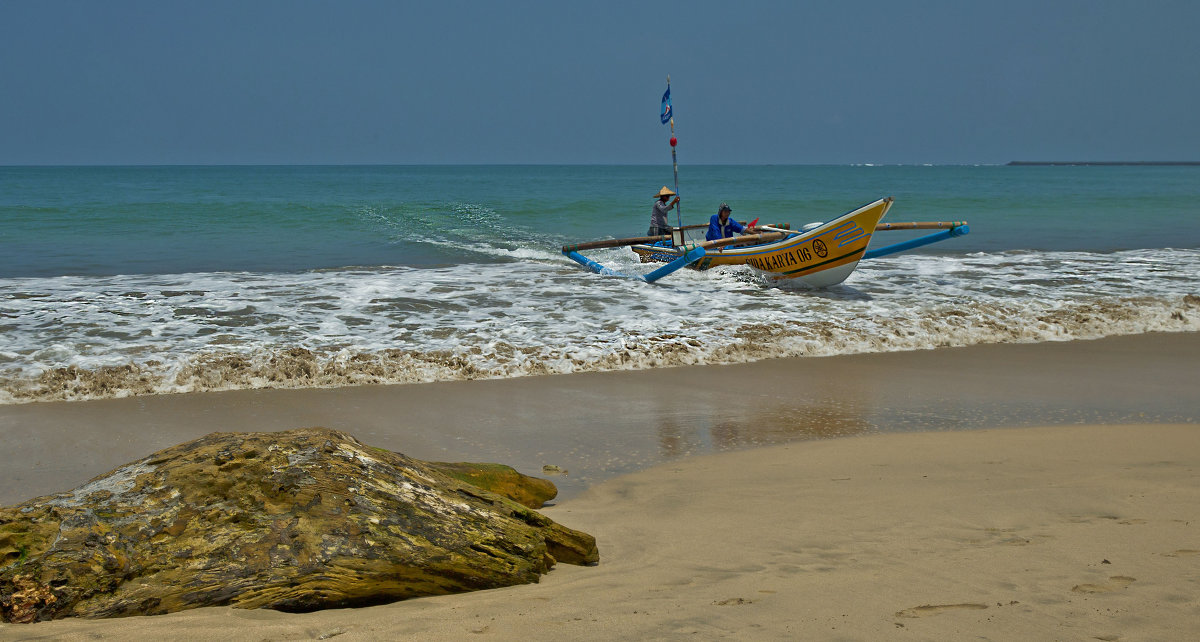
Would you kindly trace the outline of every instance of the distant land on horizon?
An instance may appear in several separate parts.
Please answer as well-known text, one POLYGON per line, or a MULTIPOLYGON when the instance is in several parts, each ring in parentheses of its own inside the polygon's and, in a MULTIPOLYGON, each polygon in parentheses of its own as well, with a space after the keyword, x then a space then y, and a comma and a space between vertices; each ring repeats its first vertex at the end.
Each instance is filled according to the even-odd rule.
POLYGON ((1006 165, 1013 166, 1138 166, 1142 165, 1151 166, 1200 166, 1200 161, 1011 161, 1006 165))
MULTIPOLYGON (((217 168, 243 167, 256 168, 281 167, 310 167, 314 168, 331 167, 503 167, 657 167, 662 163, 600 163, 590 162, 568 163, 407 163, 385 162, 341 163, 243 163, 235 162, 213 163, 82 163, 60 164, 43 163, 25 164, 12 164, 0 162, 0 169, 47 168, 217 168)), ((760 163, 689 163, 693 167, 721 167, 725 166, 754 167, 899 167, 910 166, 958 167, 969 166, 1200 166, 1200 161, 1014 161, 1002 164, 977 162, 973 163, 760 163)))

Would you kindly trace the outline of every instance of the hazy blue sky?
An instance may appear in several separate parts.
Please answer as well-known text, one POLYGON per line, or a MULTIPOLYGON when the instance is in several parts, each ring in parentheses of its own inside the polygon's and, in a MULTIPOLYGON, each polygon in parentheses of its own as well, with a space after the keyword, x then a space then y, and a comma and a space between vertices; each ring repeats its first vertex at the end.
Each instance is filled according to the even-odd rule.
POLYGON ((1013 160, 1200 160, 1200 3, 1193 0, 821 1, 453 1, 404 2, 330 1, 0 1, 0 164, 446 163, 669 163, 668 128, 658 122, 659 101, 670 73, 681 163, 1001 163, 1013 160))

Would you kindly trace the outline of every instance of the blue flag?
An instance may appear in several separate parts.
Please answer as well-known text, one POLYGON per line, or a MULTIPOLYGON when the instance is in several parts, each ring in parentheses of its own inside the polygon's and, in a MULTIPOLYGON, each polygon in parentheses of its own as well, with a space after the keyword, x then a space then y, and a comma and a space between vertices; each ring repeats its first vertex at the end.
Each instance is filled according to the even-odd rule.
POLYGON ((661 112, 660 116, 662 124, 666 124, 673 116, 673 112, 670 97, 670 88, 668 87, 662 98, 661 112))

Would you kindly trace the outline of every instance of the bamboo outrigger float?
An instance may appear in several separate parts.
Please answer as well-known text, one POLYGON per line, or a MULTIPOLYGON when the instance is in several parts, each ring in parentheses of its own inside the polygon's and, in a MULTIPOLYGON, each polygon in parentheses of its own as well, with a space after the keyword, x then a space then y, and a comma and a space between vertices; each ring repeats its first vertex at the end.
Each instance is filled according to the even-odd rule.
POLYGON ((860 260, 876 258, 970 233, 966 221, 879 223, 892 205, 893 199, 888 196, 827 222, 807 225, 802 230, 792 230, 786 225, 766 225, 755 228, 757 232, 718 240, 695 243, 684 242, 685 230, 708 227, 699 225, 674 228, 671 235, 613 239, 563 246, 563 254, 597 273, 627 277, 653 282, 687 266, 702 270, 723 265, 746 265, 777 280, 790 280, 814 288, 828 287, 842 282, 854 271, 860 260), (629 246, 642 262, 660 262, 666 264, 647 274, 626 274, 607 268, 579 253, 583 250, 629 246), (939 232, 873 250, 867 250, 874 232, 894 230, 922 230, 935 229, 939 232))

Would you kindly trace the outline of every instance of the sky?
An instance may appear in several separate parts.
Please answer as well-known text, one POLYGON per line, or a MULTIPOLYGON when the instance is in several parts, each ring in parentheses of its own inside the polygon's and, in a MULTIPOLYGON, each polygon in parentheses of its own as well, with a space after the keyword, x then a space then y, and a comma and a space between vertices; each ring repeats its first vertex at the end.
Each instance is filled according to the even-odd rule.
POLYGON ((659 122, 660 100, 670 74, 680 164, 993 164, 1014 161, 1199 161, 1200 145, 1200 3, 1193 0, 818 1, 415 1, 207 0, 203 2, 0 0, 0 165, 325 164, 656 164, 669 160, 669 127, 659 122))

